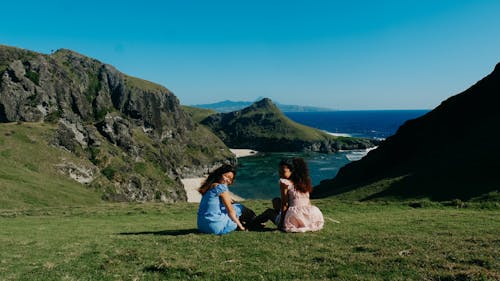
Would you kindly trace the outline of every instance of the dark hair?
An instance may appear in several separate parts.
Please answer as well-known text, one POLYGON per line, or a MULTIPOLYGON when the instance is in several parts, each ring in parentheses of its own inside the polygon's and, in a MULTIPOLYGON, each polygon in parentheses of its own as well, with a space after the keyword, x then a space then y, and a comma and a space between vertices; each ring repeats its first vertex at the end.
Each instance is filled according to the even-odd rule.
POLYGON ((214 184, 218 182, 222 177, 222 175, 226 173, 231 172, 236 176, 236 170, 234 166, 227 164, 222 165, 222 166, 211 172, 198 190, 202 195, 215 186, 214 184))
POLYGON ((285 158, 280 161, 279 166, 287 166, 293 174, 294 169, 295 169, 294 165, 293 160, 292 158, 285 158))
POLYGON ((291 180, 294 184, 295 189, 296 189, 301 192, 312 192, 312 183, 309 172, 309 169, 304 159, 302 158, 293 158, 292 163, 293 163, 293 167, 292 174, 290 178, 291 180))

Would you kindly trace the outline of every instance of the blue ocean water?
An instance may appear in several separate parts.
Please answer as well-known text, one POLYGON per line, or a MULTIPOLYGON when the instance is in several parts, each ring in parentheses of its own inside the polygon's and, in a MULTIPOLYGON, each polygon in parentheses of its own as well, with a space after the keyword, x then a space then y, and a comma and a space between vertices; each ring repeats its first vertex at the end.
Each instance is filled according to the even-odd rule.
MULTIPOLYGON (((340 168, 351 161, 357 160, 366 154, 366 151, 346 151, 331 154, 311 153, 259 153, 255 156, 239 158, 238 163, 238 172, 235 182, 231 188, 233 192, 244 198, 253 199, 268 199, 279 196, 278 173, 278 164, 281 159, 287 157, 303 157, 308 164, 312 180, 314 185, 319 184, 321 180, 334 178, 340 168)), ((405 121, 424 115, 430 110, 374 110, 372 111, 347 111, 284 113, 293 121, 331 133, 359 137, 384 139, 394 134, 405 121)))
POLYGON ((422 116, 430 110, 367 110, 365 111, 344 111, 322 112, 295 112, 285 113, 287 117, 299 123, 333 133, 347 134, 356 137, 381 138, 385 138, 394 134, 399 127, 407 120, 422 116))

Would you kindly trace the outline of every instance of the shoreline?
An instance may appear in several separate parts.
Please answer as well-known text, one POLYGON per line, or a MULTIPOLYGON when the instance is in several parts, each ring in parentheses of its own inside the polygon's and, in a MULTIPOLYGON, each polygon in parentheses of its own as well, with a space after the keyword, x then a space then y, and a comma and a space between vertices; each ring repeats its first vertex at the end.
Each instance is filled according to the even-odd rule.
MULTIPOLYGON (((183 185, 187 195, 187 202, 196 203, 200 203, 202 195, 196 190, 201 186, 202 182, 207 178, 205 177, 199 177, 197 178, 190 178, 180 179, 183 185)), ((230 149, 231 152, 236 155, 237 158, 252 156, 256 155, 258 152, 254 150, 248 149, 230 149)), ((236 201, 244 201, 245 199, 229 191, 232 198, 236 201)))
POLYGON ((228 149, 234 154, 236 155, 236 158, 238 158, 252 156, 256 155, 259 152, 251 149, 230 149, 232 148, 228 149))

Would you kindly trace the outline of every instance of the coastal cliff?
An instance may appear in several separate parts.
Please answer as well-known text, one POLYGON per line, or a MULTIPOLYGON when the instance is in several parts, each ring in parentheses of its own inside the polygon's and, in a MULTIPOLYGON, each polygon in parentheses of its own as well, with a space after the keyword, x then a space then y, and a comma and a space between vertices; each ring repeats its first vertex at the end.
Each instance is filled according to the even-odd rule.
POLYGON ((292 121, 284 115, 270 99, 265 98, 241 110, 225 113, 212 114, 201 121, 201 124, 205 125, 213 132, 228 146, 234 148, 248 148, 260 151, 273 152, 290 152, 309 151, 325 153, 330 153, 342 150, 363 149, 375 146, 379 142, 375 140, 345 137, 335 137, 319 130, 302 125, 292 121))
POLYGON ((78 167, 62 159, 47 164, 68 175, 79 168, 93 172, 86 184, 102 192, 105 199, 119 201, 156 201, 173 202, 186 200, 186 195, 180 181, 181 177, 201 176, 213 167, 225 162, 235 163, 235 157, 220 140, 208 130, 195 122, 181 107, 176 96, 163 86, 123 74, 112 66, 69 50, 62 49, 48 55, 17 48, 0 45, 0 122, 43 122, 55 132, 44 139, 48 145, 68 151, 86 161, 78 167))
POLYGON ((465 91, 448 99, 432 111, 419 118, 407 121, 394 135, 388 138, 361 160, 350 163, 343 167, 334 179, 324 181, 315 188, 314 197, 336 196, 358 200, 364 200, 382 198, 426 198, 437 200, 484 198, 497 197, 500 186, 500 148, 497 141, 499 137, 500 112, 498 106, 500 99, 500 63, 493 72, 465 91))

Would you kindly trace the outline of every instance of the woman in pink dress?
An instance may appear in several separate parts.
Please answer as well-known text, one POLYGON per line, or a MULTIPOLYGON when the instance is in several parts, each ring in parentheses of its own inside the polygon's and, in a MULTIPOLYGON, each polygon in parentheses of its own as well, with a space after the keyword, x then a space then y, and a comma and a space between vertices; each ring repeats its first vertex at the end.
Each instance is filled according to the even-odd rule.
POLYGON ((310 203, 309 196, 312 191, 312 184, 306 162, 301 158, 293 158, 280 161, 280 172, 281 210, 280 228, 286 232, 296 232, 317 231, 323 228, 324 222, 323 216, 320 209, 310 203))

